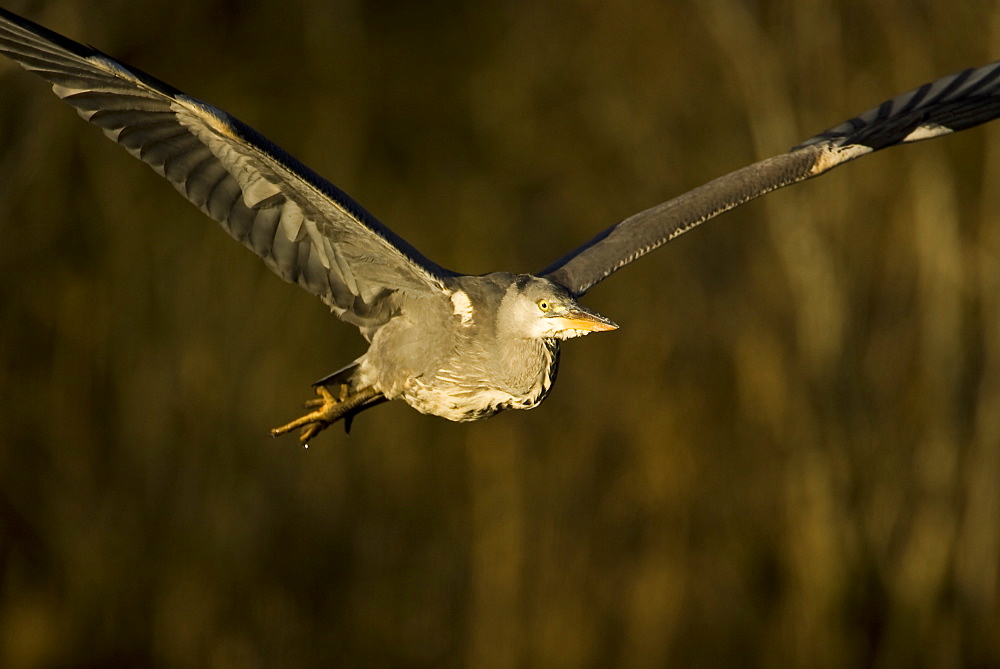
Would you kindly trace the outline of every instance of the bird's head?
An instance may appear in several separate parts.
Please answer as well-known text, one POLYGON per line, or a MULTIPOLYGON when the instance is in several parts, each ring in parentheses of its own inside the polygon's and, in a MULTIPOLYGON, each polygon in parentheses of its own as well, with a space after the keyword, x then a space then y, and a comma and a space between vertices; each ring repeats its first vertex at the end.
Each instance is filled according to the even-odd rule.
POLYGON ((580 305, 566 289, 546 279, 527 275, 517 276, 503 297, 498 315, 504 327, 526 338, 549 339, 567 339, 582 336, 593 332, 614 330, 619 326, 606 318, 580 305))

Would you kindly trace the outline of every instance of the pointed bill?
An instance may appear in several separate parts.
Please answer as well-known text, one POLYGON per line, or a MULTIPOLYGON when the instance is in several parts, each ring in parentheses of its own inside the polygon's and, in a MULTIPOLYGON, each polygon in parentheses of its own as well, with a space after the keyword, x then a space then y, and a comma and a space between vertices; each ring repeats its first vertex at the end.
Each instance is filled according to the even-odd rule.
POLYGON ((582 331, 591 332, 609 331, 618 329, 618 325, 609 319, 597 313, 580 306, 576 306, 560 318, 566 323, 568 328, 582 331))

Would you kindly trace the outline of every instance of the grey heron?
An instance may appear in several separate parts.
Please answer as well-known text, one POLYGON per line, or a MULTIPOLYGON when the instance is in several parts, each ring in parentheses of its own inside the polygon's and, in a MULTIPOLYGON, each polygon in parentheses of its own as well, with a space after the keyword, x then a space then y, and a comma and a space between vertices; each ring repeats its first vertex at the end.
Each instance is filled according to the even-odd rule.
POLYGON ((473 276, 450 271, 432 262, 337 188, 231 114, 188 96, 164 82, 0 8, 0 52, 49 82, 55 93, 108 136, 173 184, 174 188, 262 259, 276 274, 318 296, 341 319, 358 327, 370 346, 362 356, 314 384, 318 398, 307 402, 308 414, 272 431, 275 436, 299 429, 303 443, 340 419, 348 430, 357 413, 389 399, 401 399, 419 411, 457 421, 483 419, 504 410, 534 408, 548 395, 556 376, 561 341, 618 326, 578 303, 589 289, 618 270, 709 219, 771 191, 814 177, 855 158, 891 146, 935 137, 984 123, 1000 115, 1000 63, 964 70, 909 91, 801 143, 785 153, 754 163, 613 225, 536 274, 495 273, 473 276))

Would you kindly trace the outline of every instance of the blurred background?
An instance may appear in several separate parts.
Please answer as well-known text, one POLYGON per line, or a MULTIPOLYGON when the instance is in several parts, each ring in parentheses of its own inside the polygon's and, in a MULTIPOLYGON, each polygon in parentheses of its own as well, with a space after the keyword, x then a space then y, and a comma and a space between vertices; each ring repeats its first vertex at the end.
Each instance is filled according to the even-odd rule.
MULTIPOLYGON (((364 351, 363 339, 306 292, 281 281, 156 176, 57 101, 44 83, 4 60, 0 68, 0 664, 7 666, 457 666, 997 666, 1000 646, 1000 123, 873 156, 725 215, 625 269, 585 299, 622 329, 564 345, 560 381, 543 407, 458 426, 391 402, 359 417, 350 436, 331 428, 304 451, 294 438, 270 440, 266 430, 297 416, 311 383, 364 351)), ((239 116, 334 182, 435 261, 460 272, 534 271, 617 220, 815 134, 925 81, 1000 57, 1000 9, 993 0, 710 0, 606 2, 602 0, 363 2, 356 0, 6 1, 6 7, 128 62, 239 116)))

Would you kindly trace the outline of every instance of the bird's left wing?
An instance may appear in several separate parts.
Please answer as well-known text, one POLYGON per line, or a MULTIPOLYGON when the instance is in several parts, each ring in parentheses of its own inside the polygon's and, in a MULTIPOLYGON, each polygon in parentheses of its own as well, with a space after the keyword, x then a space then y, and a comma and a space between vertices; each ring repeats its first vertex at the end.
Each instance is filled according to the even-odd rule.
POLYGON ((636 214, 607 229, 545 269, 541 274, 580 296, 594 285, 624 266, 712 218, 769 192, 819 175, 841 164, 872 152, 898 144, 917 141, 976 126, 1000 116, 1000 61, 977 69, 970 69, 948 76, 886 101, 879 106, 805 141, 788 152, 756 163, 721 177, 673 199, 636 214))
POLYGON ((105 134, 170 181, 178 191, 264 260, 267 266, 287 281, 295 282, 327 302, 339 316, 369 332, 390 317, 395 307, 392 297, 398 290, 443 290, 443 280, 453 274, 430 261, 368 213, 351 198, 232 115, 191 97, 152 77, 0 8, 0 52, 51 83, 55 94, 74 107, 83 118, 102 128, 105 134))

